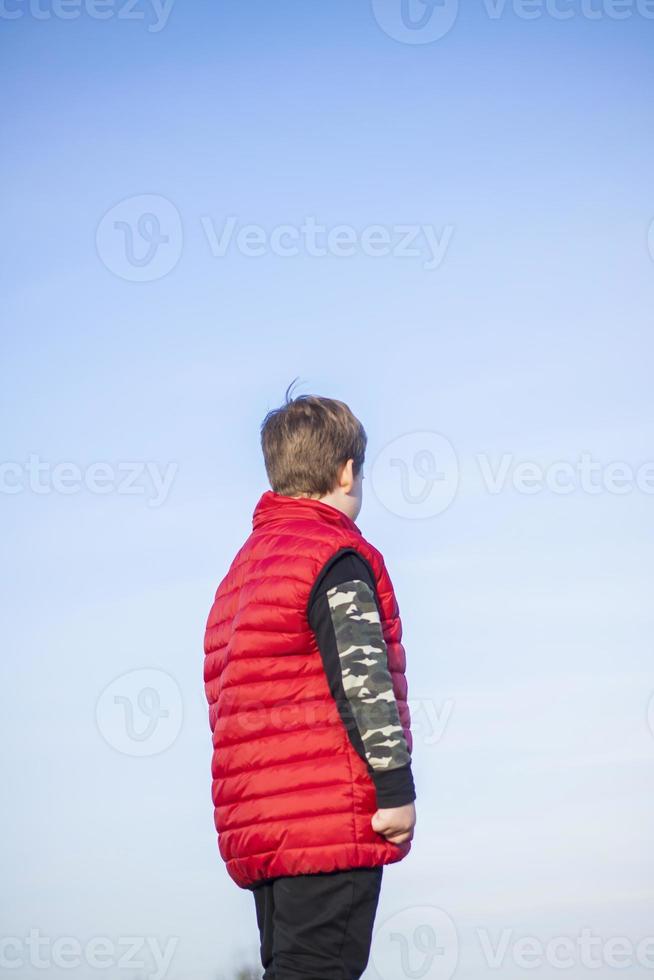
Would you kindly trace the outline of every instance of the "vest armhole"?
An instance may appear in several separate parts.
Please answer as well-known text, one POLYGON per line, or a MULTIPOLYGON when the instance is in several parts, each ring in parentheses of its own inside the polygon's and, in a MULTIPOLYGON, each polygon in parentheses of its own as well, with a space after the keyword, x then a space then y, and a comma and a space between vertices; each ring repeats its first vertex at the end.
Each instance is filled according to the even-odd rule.
POLYGON ((334 553, 323 566, 319 572, 309 594, 306 609, 306 615, 308 616, 313 602, 324 578, 334 564, 342 557, 347 554, 352 554, 359 558, 367 567, 370 572, 372 580, 376 587, 377 581, 377 577, 368 559, 360 552, 355 548, 351 546, 344 546, 334 553))

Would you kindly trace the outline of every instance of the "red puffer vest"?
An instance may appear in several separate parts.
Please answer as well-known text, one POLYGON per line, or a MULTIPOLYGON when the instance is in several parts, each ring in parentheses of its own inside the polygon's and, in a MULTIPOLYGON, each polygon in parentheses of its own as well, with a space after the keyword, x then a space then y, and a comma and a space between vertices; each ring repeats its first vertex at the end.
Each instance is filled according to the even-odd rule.
POLYGON ((272 877, 377 866, 402 860, 411 846, 391 844, 371 829, 371 818, 377 808, 375 790, 365 763, 352 746, 327 682, 315 637, 308 624, 307 609, 311 589, 324 566, 342 549, 353 549, 366 559, 374 572, 389 663, 401 721, 411 750, 411 738, 401 621, 393 588, 380 553, 364 539, 356 524, 337 509, 314 499, 285 497, 270 491, 264 493, 254 511, 253 530, 220 584, 207 623, 205 638, 205 687, 213 736, 212 791, 220 851, 230 875, 242 888, 272 877))

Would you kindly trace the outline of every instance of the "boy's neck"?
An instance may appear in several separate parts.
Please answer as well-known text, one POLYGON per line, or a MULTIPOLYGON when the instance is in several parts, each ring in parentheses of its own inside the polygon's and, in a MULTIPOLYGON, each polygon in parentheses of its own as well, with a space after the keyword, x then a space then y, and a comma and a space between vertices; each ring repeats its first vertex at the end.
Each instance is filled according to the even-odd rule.
POLYGON ((340 511, 354 522, 360 510, 360 506, 354 497, 338 489, 325 495, 309 494, 301 494, 295 495, 294 499, 313 499, 332 507, 340 511))

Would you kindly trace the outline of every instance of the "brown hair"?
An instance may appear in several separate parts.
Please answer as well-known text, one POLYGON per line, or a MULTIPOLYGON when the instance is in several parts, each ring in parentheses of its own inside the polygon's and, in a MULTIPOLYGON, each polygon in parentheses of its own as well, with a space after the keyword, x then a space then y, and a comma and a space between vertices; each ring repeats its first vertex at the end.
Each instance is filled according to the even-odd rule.
POLYGON ((354 475, 359 474, 364 462, 367 437, 364 428, 345 403, 334 399, 312 395, 291 396, 292 384, 286 392, 285 404, 267 414, 261 426, 261 441, 267 474, 273 491, 288 496, 308 495, 321 496, 331 492, 337 485, 340 467, 351 457, 354 461, 354 475))

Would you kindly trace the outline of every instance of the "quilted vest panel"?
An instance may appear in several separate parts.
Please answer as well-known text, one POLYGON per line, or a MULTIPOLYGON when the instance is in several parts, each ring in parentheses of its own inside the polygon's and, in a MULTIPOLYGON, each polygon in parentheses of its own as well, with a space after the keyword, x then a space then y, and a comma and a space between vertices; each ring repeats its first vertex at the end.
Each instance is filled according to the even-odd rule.
POLYGON ((377 866, 402 860, 411 845, 393 845, 371 829, 370 820, 376 809, 375 789, 365 763, 353 748, 328 685, 317 643, 307 621, 308 596, 321 570, 342 548, 354 548, 369 564, 375 576, 389 666, 403 728, 411 750, 411 738, 401 621, 394 592, 381 554, 364 539, 356 524, 340 511, 315 499, 286 497, 267 490, 254 511, 253 530, 218 587, 206 626, 204 674, 213 742, 212 791, 219 848, 230 875, 242 888, 273 877, 377 866))

